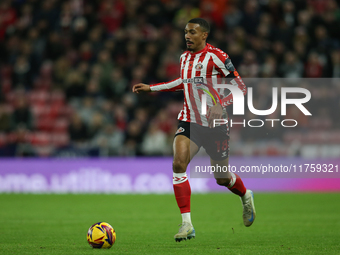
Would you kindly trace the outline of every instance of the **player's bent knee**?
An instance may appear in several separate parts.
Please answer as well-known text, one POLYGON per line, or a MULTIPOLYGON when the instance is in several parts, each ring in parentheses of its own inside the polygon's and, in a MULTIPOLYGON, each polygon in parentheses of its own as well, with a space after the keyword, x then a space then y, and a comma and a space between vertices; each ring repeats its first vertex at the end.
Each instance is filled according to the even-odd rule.
POLYGON ((185 162, 178 160, 174 160, 173 163, 173 172, 176 173, 182 173, 186 172, 187 164, 185 162))
POLYGON ((221 186, 226 186, 230 183, 231 179, 232 178, 216 178, 216 183, 221 186))

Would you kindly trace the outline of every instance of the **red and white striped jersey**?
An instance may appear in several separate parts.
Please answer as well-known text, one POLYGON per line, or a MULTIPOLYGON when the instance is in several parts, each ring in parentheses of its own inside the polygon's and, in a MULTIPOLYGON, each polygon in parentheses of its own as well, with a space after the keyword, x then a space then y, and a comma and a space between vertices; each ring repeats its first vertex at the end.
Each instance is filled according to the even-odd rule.
MULTIPOLYGON (((161 83, 150 85, 151 91, 173 91, 184 90, 184 104, 183 108, 179 114, 177 119, 184 121, 198 124, 204 126, 208 126, 208 121, 207 116, 201 114, 201 109, 202 89, 199 89, 202 83, 207 85, 207 87, 217 84, 220 79, 227 76, 231 73, 231 79, 230 84, 237 86, 242 90, 244 95, 246 92, 246 86, 232 64, 228 55, 219 49, 209 44, 206 44, 205 48, 195 53, 191 53, 190 51, 186 51, 181 55, 180 60, 181 66, 180 77, 174 80, 165 83, 161 83)), ((218 89, 217 92, 221 95, 222 106, 226 107, 233 102, 232 94, 230 93, 224 97, 224 89, 218 89)), ((207 97, 206 101, 208 108, 214 105, 212 97, 207 97)))

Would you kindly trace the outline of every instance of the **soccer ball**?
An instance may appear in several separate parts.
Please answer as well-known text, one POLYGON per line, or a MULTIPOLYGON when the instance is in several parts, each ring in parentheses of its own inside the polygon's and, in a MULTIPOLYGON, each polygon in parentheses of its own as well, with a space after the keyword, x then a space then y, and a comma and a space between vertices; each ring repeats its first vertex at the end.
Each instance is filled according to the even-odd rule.
POLYGON ((111 225, 105 222, 100 222, 93 224, 89 229, 87 233, 87 240, 90 245, 94 248, 104 248, 108 249, 112 247, 112 246, 115 242, 116 238, 116 233, 114 229, 113 229, 111 225))

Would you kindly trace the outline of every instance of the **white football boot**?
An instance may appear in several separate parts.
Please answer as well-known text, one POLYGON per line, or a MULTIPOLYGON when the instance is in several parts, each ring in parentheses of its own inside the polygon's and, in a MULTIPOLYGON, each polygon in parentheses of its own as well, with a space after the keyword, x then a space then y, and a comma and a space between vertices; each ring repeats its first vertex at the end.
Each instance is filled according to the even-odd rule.
POLYGON ((180 241, 190 239, 195 237, 195 231, 192 224, 191 224, 187 222, 183 222, 180 227, 178 232, 174 237, 174 238, 176 242, 180 242, 180 241))
POLYGON ((246 193, 245 194, 241 199, 243 206, 243 221, 245 226, 247 227, 251 226, 255 219, 256 213, 254 203, 254 196, 252 191, 247 189, 246 193))

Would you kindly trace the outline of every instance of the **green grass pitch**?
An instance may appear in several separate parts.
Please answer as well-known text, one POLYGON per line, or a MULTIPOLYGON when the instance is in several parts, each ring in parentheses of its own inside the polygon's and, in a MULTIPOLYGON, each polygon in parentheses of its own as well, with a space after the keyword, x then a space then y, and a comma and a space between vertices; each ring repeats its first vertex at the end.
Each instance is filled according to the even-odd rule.
POLYGON ((340 254, 340 193, 272 194, 255 194, 255 201, 257 216, 255 223, 249 228, 243 227, 242 216, 242 206, 238 197, 230 193, 218 194, 192 194, 192 218, 196 233, 196 239, 176 243, 173 238, 178 229, 181 218, 173 195, 47 195, 11 194, 0 194, 0 254, 114 254, 262 254, 340 254), (100 221, 106 221, 114 227, 117 233, 117 241, 110 250, 100 250, 92 249, 87 243, 86 234, 89 227, 94 223, 100 221))

